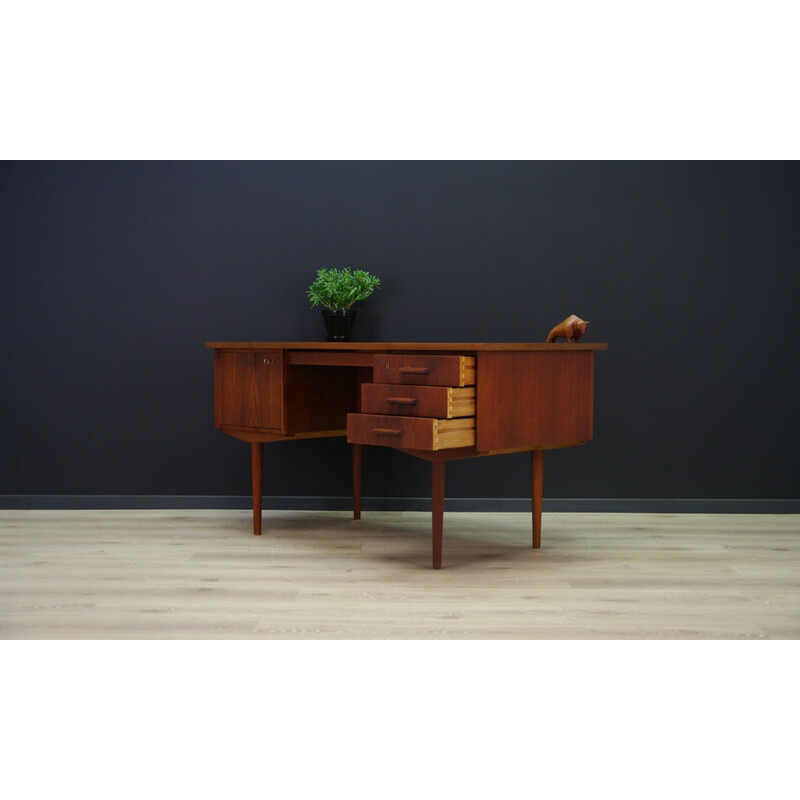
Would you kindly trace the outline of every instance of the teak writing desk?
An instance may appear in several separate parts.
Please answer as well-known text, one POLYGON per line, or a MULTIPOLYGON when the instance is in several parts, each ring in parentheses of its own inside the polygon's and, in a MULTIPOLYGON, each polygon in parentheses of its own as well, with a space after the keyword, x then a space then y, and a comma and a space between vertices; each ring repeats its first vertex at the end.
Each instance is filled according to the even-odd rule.
POLYGON ((222 432, 251 444, 254 535, 261 534, 263 443, 283 440, 344 435, 352 446, 354 519, 361 518, 362 445, 387 446, 432 462, 432 533, 433 569, 441 569, 445 473, 447 460, 523 451, 531 452, 533 548, 541 547, 543 450, 580 445, 593 438, 593 352, 607 349, 607 344, 473 343, 430 343, 210 342, 205 346, 215 350, 215 424, 222 432))

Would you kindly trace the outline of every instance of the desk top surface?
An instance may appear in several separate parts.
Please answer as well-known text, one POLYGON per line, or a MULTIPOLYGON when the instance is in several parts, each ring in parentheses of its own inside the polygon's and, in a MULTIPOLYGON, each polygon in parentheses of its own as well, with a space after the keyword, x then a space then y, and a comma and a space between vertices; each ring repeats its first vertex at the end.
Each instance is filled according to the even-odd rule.
POLYGON ((277 341, 279 342, 206 342, 205 346, 212 349, 315 350, 354 351, 397 351, 408 350, 421 351, 428 350, 461 352, 514 351, 603 350, 608 348, 607 343, 570 343, 562 342, 546 344, 541 342, 527 343, 457 343, 423 342, 300 342, 277 341))

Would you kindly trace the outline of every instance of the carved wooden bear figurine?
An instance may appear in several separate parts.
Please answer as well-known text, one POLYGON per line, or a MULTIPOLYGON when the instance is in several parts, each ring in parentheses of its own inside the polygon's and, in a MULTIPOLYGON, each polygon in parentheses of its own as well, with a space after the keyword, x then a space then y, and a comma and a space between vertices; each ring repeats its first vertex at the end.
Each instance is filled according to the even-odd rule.
POLYGON ((585 332, 589 322, 582 320, 575 315, 571 315, 551 330, 547 338, 546 343, 551 343, 560 337, 565 337, 568 342, 578 342, 585 332))

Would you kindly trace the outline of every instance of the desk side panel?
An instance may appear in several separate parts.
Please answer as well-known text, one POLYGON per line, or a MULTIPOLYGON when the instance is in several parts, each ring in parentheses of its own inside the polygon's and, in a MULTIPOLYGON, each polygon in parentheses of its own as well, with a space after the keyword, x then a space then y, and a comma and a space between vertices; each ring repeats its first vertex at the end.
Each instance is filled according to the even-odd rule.
POLYGON ((477 367, 477 399, 476 444, 479 451, 519 448, 551 448, 586 442, 593 436, 593 351, 559 351, 505 352, 479 353, 477 367))

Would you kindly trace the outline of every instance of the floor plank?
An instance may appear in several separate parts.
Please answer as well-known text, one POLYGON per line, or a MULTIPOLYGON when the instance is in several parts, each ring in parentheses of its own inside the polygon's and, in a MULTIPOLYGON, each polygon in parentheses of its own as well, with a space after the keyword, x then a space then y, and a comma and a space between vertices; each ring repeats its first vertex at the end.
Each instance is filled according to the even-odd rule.
POLYGON ((430 570, 430 516, 419 512, 370 512, 357 523, 344 512, 269 511, 264 513, 264 536, 252 537, 250 512, 233 510, 57 511, 0 510, 0 637, 6 639, 794 639, 800 637, 800 518, 796 515, 544 514, 542 550, 530 549, 530 514, 446 513, 443 570, 430 570))

